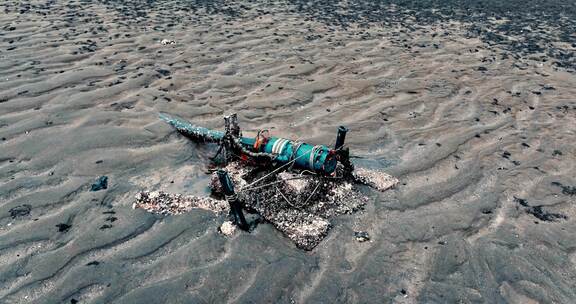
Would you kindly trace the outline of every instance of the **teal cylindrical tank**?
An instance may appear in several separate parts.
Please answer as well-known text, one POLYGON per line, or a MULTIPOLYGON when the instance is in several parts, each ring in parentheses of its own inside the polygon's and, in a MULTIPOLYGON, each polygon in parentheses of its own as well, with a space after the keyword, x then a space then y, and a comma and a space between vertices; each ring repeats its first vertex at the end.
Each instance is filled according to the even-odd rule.
POLYGON ((257 152, 264 152, 272 154, 276 156, 276 161, 282 163, 286 163, 294 160, 295 167, 302 169, 329 174, 333 173, 336 168, 337 160, 333 151, 327 147, 322 145, 315 146, 305 143, 297 143, 288 139, 283 138, 271 137, 257 152))

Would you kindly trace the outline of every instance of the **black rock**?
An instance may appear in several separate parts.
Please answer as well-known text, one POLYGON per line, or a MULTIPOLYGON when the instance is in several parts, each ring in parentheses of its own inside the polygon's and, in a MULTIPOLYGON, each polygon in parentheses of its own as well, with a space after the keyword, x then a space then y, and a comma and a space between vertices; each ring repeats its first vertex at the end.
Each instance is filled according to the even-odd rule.
POLYGON ((71 225, 63 223, 59 223, 61 224, 57 224, 56 227, 57 227, 59 232, 67 232, 71 227, 71 225))
POLYGON ((164 76, 168 76, 172 73, 168 70, 164 69, 158 69, 155 71, 164 76))
POLYGON ((524 199, 516 197, 514 197, 514 201, 525 207, 529 206, 528 205, 527 201, 524 199))
POLYGON ((91 191, 98 191, 100 190, 107 189, 108 185, 108 177, 106 176, 101 176, 96 182, 91 185, 91 191))

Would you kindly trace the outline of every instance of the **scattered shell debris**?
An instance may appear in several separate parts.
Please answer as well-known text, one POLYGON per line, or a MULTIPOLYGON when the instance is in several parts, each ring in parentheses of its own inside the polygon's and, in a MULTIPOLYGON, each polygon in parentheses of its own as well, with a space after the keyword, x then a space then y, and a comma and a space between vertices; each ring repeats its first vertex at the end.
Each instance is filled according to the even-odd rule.
POLYGON ((234 234, 236 230, 237 226, 231 221, 225 221, 220 227, 219 229, 220 233, 226 236, 230 236, 234 234))
MULTIPOLYGON (((328 177, 310 174, 305 175, 289 172, 274 174, 269 170, 244 165, 237 162, 230 162, 226 168, 234 184, 235 189, 244 208, 251 212, 255 212, 294 242, 297 247, 310 251, 321 242, 332 226, 330 218, 339 215, 352 213, 363 209, 370 198, 358 190, 362 183, 382 191, 389 189, 396 185, 397 179, 383 172, 359 169, 356 177, 361 184, 337 177, 328 177)), ((187 196, 156 191, 157 192, 142 192, 136 196, 135 208, 141 208, 151 212, 168 215, 179 214, 198 208, 219 212, 230 210, 227 201, 223 198, 187 196)), ((214 196, 221 194, 221 187, 216 173, 214 171, 210 184, 214 196)), ((225 222, 220 228, 221 234, 228 235, 233 233, 230 226, 237 227, 230 222, 225 222)))
POLYGON ((133 205, 133 209, 140 208, 149 212, 167 215, 176 215, 191 211, 193 209, 203 209, 215 212, 229 211, 229 207, 227 201, 219 200, 209 197, 187 196, 180 194, 173 194, 160 191, 153 191, 151 192, 145 191, 137 194, 136 197, 136 201, 133 205))
POLYGON ((164 39, 159 42, 163 45, 169 45, 177 43, 174 40, 164 39))
POLYGON ((380 191, 384 191, 389 189, 397 184, 398 180, 394 177, 383 172, 382 171, 362 168, 356 168, 353 173, 356 180, 367 185, 372 187, 380 191))

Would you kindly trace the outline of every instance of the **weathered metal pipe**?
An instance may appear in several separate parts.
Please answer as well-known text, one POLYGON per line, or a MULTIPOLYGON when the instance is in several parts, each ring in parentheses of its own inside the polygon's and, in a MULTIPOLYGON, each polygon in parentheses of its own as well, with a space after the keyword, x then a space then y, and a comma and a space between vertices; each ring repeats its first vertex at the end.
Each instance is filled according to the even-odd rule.
POLYGON ((224 132, 211 130, 203 127, 199 127, 194 125, 187 121, 162 113, 158 116, 163 120, 174 127, 177 131, 186 136, 193 139, 198 140, 203 140, 209 142, 218 142, 224 137, 224 132))
MULTIPOLYGON (((240 137, 240 141, 243 147, 249 151, 258 153, 263 152, 273 155, 276 162, 283 164, 293 161, 296 168, 308 170, 325 174, 330 174, 334 172, 337 164, 337 160, 335 151, 323 145, 312 145, 305 143, 296 142, 288 139, 276 137, 258 138, 240 137)), ((193 139, 211 142, 220 142, 225 136, 225 132, 211 130, 206 128, 196 126, 187 121, 164 114, 160 114, 160 118, 171 125, 184 135, 193 139)), ((339 131, 339 138, 345 139, 345 131, 342 131, 344 135, 340 135, 340 128, 339 131)))

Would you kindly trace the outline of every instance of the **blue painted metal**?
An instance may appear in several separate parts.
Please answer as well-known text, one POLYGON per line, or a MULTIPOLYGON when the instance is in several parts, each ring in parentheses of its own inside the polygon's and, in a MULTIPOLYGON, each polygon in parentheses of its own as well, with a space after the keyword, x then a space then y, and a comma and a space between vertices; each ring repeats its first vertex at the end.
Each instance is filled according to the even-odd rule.
MULTIPOLYGON (((255 148, 256 139, 248 137, 241 137, 239 142, 248 150, 254 152, 263 152, 274 155, 277 162, 284 164, 294 160, 294 167, 327 174, 333 173, 336 170, 337 160, 335 151, 323 145, 316 146, 305 143, 298 143, 284 138, 272 137, 268 138, 266 142, 259 147, 255 148)), ((206 128, 196 126, 187 121, 164 114, 160 114, 160 118, 171 125, 184 135, 193 138, 213 142, 218 142, 224 138, 224 132, 211 130, 206 128)))

